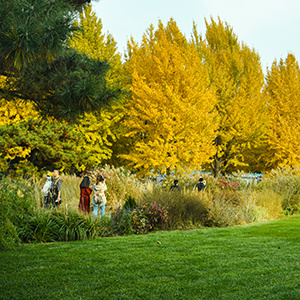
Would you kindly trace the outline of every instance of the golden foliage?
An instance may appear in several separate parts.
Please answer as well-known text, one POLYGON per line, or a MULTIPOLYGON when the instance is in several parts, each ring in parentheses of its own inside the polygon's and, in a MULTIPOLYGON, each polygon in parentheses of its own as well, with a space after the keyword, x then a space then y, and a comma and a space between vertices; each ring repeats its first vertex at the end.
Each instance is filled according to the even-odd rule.
POLYGON ((220 19, 216 23, 212 18, 210 25, 206 20, 206 40, 202 41, 197 32, 196 26, 194 26, 194 42, 198 50, 200 56, 204 61, 210 76, 211 83, 215 88, 218 101, 216 106, 220 120, 219 126, 216 132, 214 142, 214 152, 213 161, 211 165, 215 176, 227 170, 233 169, 237 166, 246 166, 250 163, 245 156, 249 149, 253 149, 259 145, 264 134, 266 121, 265 114, 265 102, 261 93, 264 82, 264 76, 261 67, 259 55, 254 50, 239 42, 231 27, 226 23, 222 23, 220 19))
MULTIPOLYGON (((0 100, 0 125, 2 125, 12 123, 16 123, 23 120, 30 118, 28 117, 32 117, 34 118, 38 116, 38 112, 35 109, 33 104, 29 100, 25 101, 20 99, 16 99, 13 101, 7 101, 6 99, 2 98, 0 100)), ((6 83, 6 77, 4 76, 0 76, 0 86, 4 86, 6 83)))
POLYGON ((218 123, 218 119, 214 108, 216 101, 213 90, 209 86, 209 77, 195 49, 194 45, 189 43, 178 28, 176 22, 171 19, 165 28, 160 20, 157 31, 152 24, 144 36, 140 47, 132 39, 129 45, 129 52, 127 67, 132 75, 132 97, 126 108, 126 117, 125 124, 128 129, 127 135, 133 139, 133 149, 129 154, 122 156, 131 162, 131 166, 138 170, 140 174, 149 173, 152 169, 159 170, 200 167, 201 164, 209 160, 213 150, 212 141, 218 123))
MULTIPOLYGON (((16 99, 13 101, 8 101, 2 97, 0 100, 0 126, 5 124, 16 123, 26 120, 30 117, 37 118, 39 114, 35 109, 33 103, 29 101, 25 101, 20 99, 16 99)), ((14 146, 14 147, 7 149, 6 153, 1 153, 4 157, 6 159, 12 160, 18 157, 25 159, 31 152, 31 147, 14 146)), ((6 76, 0 76, 0 86, 4 86, 6 83, 6 76)))
POLYGON ((267 74, 266 79, 267 85, 265 91, 268 102, 268 111, 271 121, 266 141, 266 148, 262 156, 269 168, 286 167, 294 169, 300 165, 300 143, 299 145, 300 134, 300 68, 293 54, 289 54, 284 62, 282 58, 279 63, 275 61, 267 74))
MULTIPOLYGON (((112 151, 110 147, 115 140, 116 142, 117 136, 113 130, 113 126, 119 121, 122 115, 114 112, 113 108, 107 108, 97 112, 91 113, 86 114, 84 118, 77 124, 75 126, 74 131, 83 134, 83 137, 80 144, 79 149, 87 153, 89 157, 89 161, 90 165, 96 166, 101 164, 103 160, 106 160, 110 158, 112 154, 112 151)), ((78 170, 85 170, 86 166, 83 161, 83 164, 77 166, 78 170)))
MULTIPOLYGON (((120 55, 117 51, 116 43, 110 34, 104 35, 102 32, 102 22, 92 10, 92 6, 85 6, 84 10, 80 15, 80 19, 77 23, 83 31, 78 32, 76 36, 69 41, 71 47, 94 58, 108 61, 110 68, 105 76, 106 81, 109 85, 113 86, 117 85, 124 86, 124 69, 120 55)), ((119 122, 123 115, 122 98, 117 101, 110 106, 104 106, 98 111, 86 114, 75 126, 75 130, 83 135, 83 139, 80 147, 81 151, 85 151, 89 156, 91 164, 95 166, 99 165, 105 160, 110 159, 113 151, 112 146, 119 136, 118 128, 115 130, 119 122)), ((78 170, 85 170, 85 163, 78 165, 78 170)))

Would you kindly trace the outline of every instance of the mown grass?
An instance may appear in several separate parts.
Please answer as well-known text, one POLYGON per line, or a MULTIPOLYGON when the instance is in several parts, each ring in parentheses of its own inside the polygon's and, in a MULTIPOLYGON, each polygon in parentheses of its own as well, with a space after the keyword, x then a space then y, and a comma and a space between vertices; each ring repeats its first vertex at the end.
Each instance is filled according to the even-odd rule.
POLYGON ((300 216, 292 216, 285 219, 249 225, 226 228, 211 228, 188 231, 159 232, 141 236, 131 236, 60 243, 23 245, 15 250, 4 250, 0 252, 0 299, 7 299, 300 299, 300 216))

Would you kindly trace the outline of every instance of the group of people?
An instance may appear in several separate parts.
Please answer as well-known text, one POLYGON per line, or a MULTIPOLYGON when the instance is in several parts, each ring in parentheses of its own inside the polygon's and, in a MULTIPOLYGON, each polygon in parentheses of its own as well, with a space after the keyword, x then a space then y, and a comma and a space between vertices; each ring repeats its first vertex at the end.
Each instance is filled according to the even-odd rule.
MULTIPOLYGON (((100 209, 101 216, 105 216, 105 208, 106 200, 105 191, 107 190, 107 186, 105 182, 105 178, 101 175, 96 176, 96 182, 91 187, 91 181, 89 176, 84 176, 82 181, 80 185, 80 198, 78 207, 84 214, 89 214, 90 210, 90 204, 94 205, 93 206, 93 212, 95 217, 97 217, 100 209), (94 193, 91 201, 90 197, 93 191, 94 193)), ((61 178, 59 176, 59 170, 54 170, 53 174, 50 172, 47 173, 47 180, 42 190, 44 194, 44 208, 53 208, 61 204, 62 202, 61 198, 62 182, 61 178)), ((199 191, 204 190, 206 185, 206 181, 200 176, 199 182, 195 185, 194 189, 199 191)), ((170 191, 181 191, 178 179, 174 179, 174 184, 170 187, 170 191)))
MULTIPOLYGON (((89 214, 90 210, 90 205, 92 202, 94 215, 96 218, 100 209, 101 216, 105 215, 105 209, 106 199, 105 192, 107 188, 105 181, 105 179, 102 175, 98 175, 96 179, 96 183, 91 186, 91 181, 88 176, 84 176, 82 181, 80 185, 80 198, 78 207, 84 214, 89 214), (91 202, 90 196, 94 190, 94 194, 91 202)), ((44 208, 54 208, 58 206, 62 203, 61 197, 62 185, 62 180, 59 176, 59 170, 54 170, 53 174, 50 172, 47 173, 47 178, 46 182, 43 187, 42 192, 44 195, 44 208)))
MULTIPOLYGON (((198 182, 195 186, 194 189, 199 191, 204 190, 206 185, 206 181, 202 178, 204 177, 200 177, 199 181, 198 182)), ((175 179, 174 182, 175 183, 171 186, 169 191, 181 191, 181 185, 180 187, 178 179, 175 179)))
POLYGON ((105 182, 105 178, 101 175, 96 176, 96 184, 95 182, 91 188, 91 181, 89 177, 85 175, 80 185, 81 194, 80 192, 79 210, 80 210, 86 214, 89 214, 90 210, 90 203, 92 203, 94 216, 97 217, 100 208, 101 217, 105 215, 105 208, 106 200, 105 191, 107 190, 107 186, 105 182), (94 190, 94 194, 92 198, 92 201, 90 201, 90 196, 92 192, 94 190))

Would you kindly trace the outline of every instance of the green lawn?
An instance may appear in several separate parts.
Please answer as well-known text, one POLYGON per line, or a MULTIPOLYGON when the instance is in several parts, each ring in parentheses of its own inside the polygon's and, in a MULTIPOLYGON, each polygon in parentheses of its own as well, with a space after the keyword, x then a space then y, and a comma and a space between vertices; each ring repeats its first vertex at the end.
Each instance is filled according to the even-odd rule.
POLYGON ((87 241, 63 243, 24 245, 14 251, 8 250, 0 252, 0 299, 231 299, 300 299, 300 216, 294 216, 281 220, 252 225, 218 229, 203 229, 192 231, 159 232, 142 236, 134 236, 111 238, 103 238, 87 241))

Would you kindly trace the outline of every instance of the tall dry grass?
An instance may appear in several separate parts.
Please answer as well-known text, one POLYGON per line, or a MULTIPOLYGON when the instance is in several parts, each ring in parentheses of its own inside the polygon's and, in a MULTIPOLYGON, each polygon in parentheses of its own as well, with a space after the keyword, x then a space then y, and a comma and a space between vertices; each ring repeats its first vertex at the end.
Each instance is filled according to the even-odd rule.
MULTIPOLYGON (((60 178, 61 178, 63 183, 62 188, 62 195, 61 193, 62 203, 59 209, 69 210, 67 209, 77 210, 79 202, 80 194, 80 188, 79 186, 81 182, 82 178, 75 175, 60 174, 60 178)), ((41 191, 46 181, 46 174, 41 178, 34 177, 30 179, 34 183, 33 187, 34 191, 34 196, 39 207, 43 207, 44 197, 41 191)))
POLYGON ((247 210, 238 192, 234 191, 227 190, 215 189, 214 191, 208 190, 200 193, 200 198, 204 205, 207 211, 207 214, 204 221, 204 226, 221 227, 231 226, 235 225, 244 224, 250 219, 248 217, 251 210, 249 207, 247 210))
POLYGON ((299 170, 292 170, 284 168, 279 168, 274 170, 263 179, 263 181, 259 184, 259 188, 262 190, 272 191, 278 194, 282 197, 282 208, 285 210, 289 209, 294 213, 298 213, 300 210, 300 179, 299 170))
POLYGON ((179 229, 193 227, 198 226, 202 226, 203 224, 204 217, 206 213, 206 209, 199 196, 199 194, 186 189, 184 189, 180 192, 176 191, 167 191, 157 186, 150 191, 145 192, 141 198, 138 202, 139 205, 155 203, 160 204, 163 208, 167 210, 168 222, 162 227, 165 229, 179 229))
MULTIPOLYGON (((264 178, 262 182, 245 185, 241 184, 238 191, 222 189, 214 178, 200 172, 194 172, 190 174, 174 174, 167 177, 165 181, 158 183, 145 179, 141 180, 124 168, 117 168, 106 165, 89 172, 93 183, 98 174, 105 176, 108 188, 106 192, 107 200, 106 210, 109 215, 118 207, 122 207, 129 196, 133 197, 138 203, 155 201, 168 209, 170 217, 169 228, 180 228, 199 223, 211 226, 228 226, 256 221, 275 219, 280 217, 287 206, 299 204, 300 188, 300 176, 277 172, 273 177, 264 178), (201 193, 193 191, 195 185, 202 174, 207 184, 205 191, 201 193), (178 194, 170 194, 169 189, 175 179, 178 179, 183 191, 178 194), (206 211, 205 220, 203 212, 206 211)), ((62 174, 63 186, 62 196, 63 202, 58 210, 78 210, 80 191, 79 186, 82 178, 74 175, 66 175, 62 174)), ((34 190, 36 201, 42 205, 43 199, 41 190, 46 178, 36 179, 34 190)))
POLYGON ((135 174, 133 174, 129 171, 123 167, 117 167, 106 165, 100 168, 97 168, 90 172, 91 179, 94 183, 97 175, 100 174, 104 176, 106 180, 106 183, 108 188, 106 192, 107 202, 106 207, 107 205, 108 210, 113 210, 118 207, 123 205, 130 195, 135 199, 139 199, 146 190, 151 190, 153 186, 153 183, 149 181, 144 181, 137 178, 135 174))
POLYGON ((212 175, 207 174, 197 170, 194 170, 190 172, 180 173, 175 173, 165 177, 165 181, 164 179, 159 185, 161 188, 167 191, 171 188, 169 187, 174 184, 175 179, 179 180, 179 185, 187 190, 193 190, 195 186, 198 182, 200 177, 203 177, 206 181, 208 189, 209 188, 213 188, 215 184, 216 180, 214 179, 212 175))
MULTIPOLYGON (((95 184, 97 175, 100 174, 105 177, 107 186, 107 191, 105 192, 107 200, 106 207, 107 212, 114 211, 117 207, 122 206, 128 198, 130 196, 136 199, 140 198, 144 192, 153 188, 153 182, 149 181, 142 181, 137 178, 136 175, 132 174, 124 168, 116 168, 112 166, 106 165, 104 167, 95 169, 89 172, 88 174, 91 180, 91 185, 95 184)), ((62 189, 62 203, 58 209, 73 210, 77 211, 80 197, 80 184, 83 178, 74 175, 59 174, 63 182, 62 189)), ((46 181, 46 175, 42 178, 34 178, 30 179, 34 182, 34 192, 35 198, 39 206, 42 207, 44 199, 41 191, 43 186, 46 181)), ((91 199, 93 194, 92 192, 91 199)))

